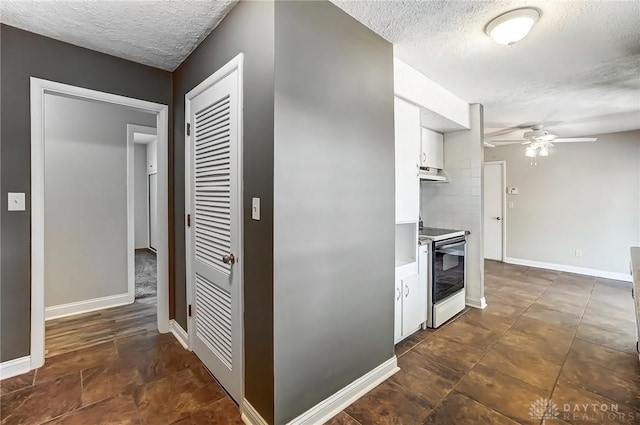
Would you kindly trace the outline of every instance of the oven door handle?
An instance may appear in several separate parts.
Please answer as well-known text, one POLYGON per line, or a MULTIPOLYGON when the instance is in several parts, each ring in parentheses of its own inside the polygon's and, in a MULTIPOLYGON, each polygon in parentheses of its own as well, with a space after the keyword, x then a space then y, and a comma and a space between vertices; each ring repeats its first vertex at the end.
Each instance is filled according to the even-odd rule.
POLYGON ((438 247, 438 249, 447 249, 452 248, 456 246, 463 245, 466 243, 464 242, 459 242, 461 243, 456 243, 443 246, 438 247))
POLYGON ((446 240, 440 241, 435 243, 435 248, 438 249, 443 248, 447 248, 461 244, 466 243, 466 238, 463 236, 453 239, 446 240))

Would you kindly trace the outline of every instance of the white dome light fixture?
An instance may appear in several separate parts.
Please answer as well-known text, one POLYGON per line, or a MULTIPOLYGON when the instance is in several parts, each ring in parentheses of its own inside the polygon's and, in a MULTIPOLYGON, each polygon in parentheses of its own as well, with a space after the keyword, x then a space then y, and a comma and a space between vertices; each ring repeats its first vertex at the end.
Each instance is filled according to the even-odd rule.
POLYGON ((538 10, 531 8, 522 8, 507 12, 495 18, 489 22, 485 29, 486 34, 490 36, 497 43, 510 46, 523 39, 529 32, 540 16, 538 10))

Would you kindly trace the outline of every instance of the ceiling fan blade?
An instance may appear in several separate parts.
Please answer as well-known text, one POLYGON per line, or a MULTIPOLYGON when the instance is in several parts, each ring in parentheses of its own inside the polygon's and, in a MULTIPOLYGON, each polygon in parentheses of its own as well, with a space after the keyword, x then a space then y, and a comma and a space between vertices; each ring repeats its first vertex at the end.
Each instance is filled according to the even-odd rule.
POLYGON ((521 142, 521 145, 528 145, 532 143, 530 140, 525 141, 521 142))
POLYGON ((518 132, 523 130, 517 127, 511 127, 513 128, 508 128, 500 130, 485 134, 486 137, 497 137, 506 135, 518 132))
POLYGON ((569 138, 565 138, 559 137, 559 138, 552 139, 554 143, 559 142, 563 143, 582 142, 593 142, 597 141, 597 138, 591 137, 583 137, 569 138))
POLYGON ((495 148, 495 145, 487 142, 483 142, 484 147, 495 148))
POLYGON ((512 145, 515 143, 521 143, 526 140, 522 139, 515 139, 513 140, 488 140, 488 143, 490 143, 494 145, 501 145, 499 146, 506 145, 512 145))

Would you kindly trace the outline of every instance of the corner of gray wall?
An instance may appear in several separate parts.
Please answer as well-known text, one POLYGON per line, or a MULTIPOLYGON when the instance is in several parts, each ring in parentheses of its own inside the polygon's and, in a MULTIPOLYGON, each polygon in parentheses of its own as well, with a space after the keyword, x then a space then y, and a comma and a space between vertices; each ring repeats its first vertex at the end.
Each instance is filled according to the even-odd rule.
POLYGON ((274 323, 276 424, 284 424, 394 356, 393 352, 395 221, 393 78, 392 45, 328 1, 306 2, 276 2, 275 88, 274 253, 274 323))

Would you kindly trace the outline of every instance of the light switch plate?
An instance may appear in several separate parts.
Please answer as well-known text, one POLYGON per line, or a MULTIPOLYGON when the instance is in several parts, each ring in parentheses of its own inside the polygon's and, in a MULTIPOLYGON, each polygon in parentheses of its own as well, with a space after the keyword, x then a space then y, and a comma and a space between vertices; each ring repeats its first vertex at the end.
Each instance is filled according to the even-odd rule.
POLYGON ((260 220, 260 198, 252 198, 252 219, 255 220, 260 220))
POLYGON ((510 195, 518 195, 519 193, 519 192, 518 188, 514 187, 513 188, 509 188, 507 189, 507 193, 510 195))
POLYGON ((8 211, 25 211, 26 207, 25 197, 25 193, 13 193, 9 192, 8 195, 8 211))

